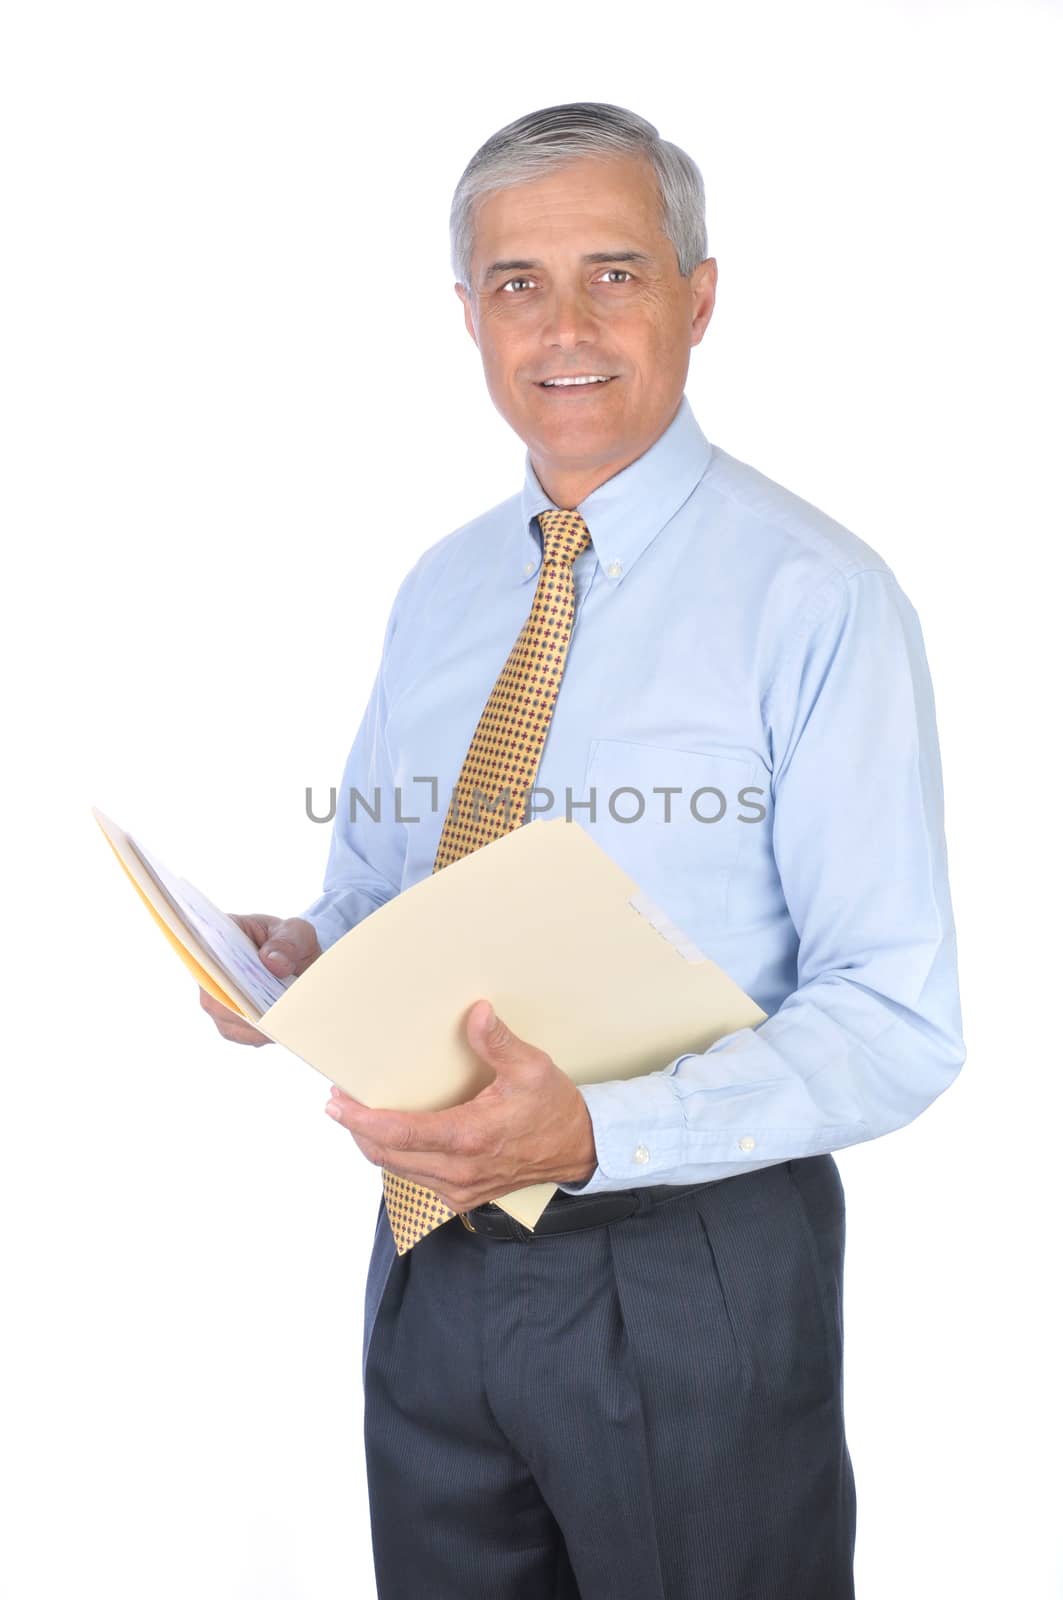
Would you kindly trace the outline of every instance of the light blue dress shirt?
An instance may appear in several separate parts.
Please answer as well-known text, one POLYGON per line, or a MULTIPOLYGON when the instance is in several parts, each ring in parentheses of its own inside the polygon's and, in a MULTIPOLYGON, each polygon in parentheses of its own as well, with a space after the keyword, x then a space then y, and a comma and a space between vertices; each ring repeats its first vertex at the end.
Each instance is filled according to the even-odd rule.
MULTIPOLYGON (((638 1078, 583 1085, 599 1162, 588 1181, 560 1185, 570 1193, 707 1181, 868 1141, 910 1122, 950 1084, 964 1060, 933 694, 917 615, 886 562, 854 533, 706 440, 685 395, 669 426, 646 452, 579 504, 593 543, 574 562, 576 613, 565 669, 536 782, 534 815, 578 820, 685 934, 758 1002, 768 1018, 638 1078)), ((543 552, 536 513, 551 507, 527 455, 523 490, 431 545, 402 580, 387 623, 382 659, 342 777, 322 894, 305 912, 324 949, 386 901, 431 873, 444 816, 479 716, 530 608, 543 552)))

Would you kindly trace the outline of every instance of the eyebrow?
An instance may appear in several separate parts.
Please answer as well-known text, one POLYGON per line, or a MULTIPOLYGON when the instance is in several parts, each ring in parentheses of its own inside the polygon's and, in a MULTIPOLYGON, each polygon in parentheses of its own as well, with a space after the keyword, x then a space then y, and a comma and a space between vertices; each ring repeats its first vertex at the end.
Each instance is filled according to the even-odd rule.
MULTIPOLYGON (((641 251, 629 250, 627 251, 600 251, 583 255, 580 260, 585 264, 600 264, 624 262, 647 264, 652 259, 641 251)), ((536 261, 521 259, 495 261, 486 268, 481 281, 485 284, 498 274, 504 272, 539 270, 543 264, 536 261)))

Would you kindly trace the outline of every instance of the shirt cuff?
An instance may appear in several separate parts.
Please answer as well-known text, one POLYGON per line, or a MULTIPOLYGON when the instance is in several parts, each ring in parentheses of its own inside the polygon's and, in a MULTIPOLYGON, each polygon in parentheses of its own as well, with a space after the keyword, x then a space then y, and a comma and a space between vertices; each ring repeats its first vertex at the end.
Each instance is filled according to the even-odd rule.
POLYGON ((681 1166, 685 1134, 683 1113, 668 1074, 671 1067, 662 1072, 649 1073, 634 1079, 579 1085, 592 1123, 598 1165, 586 1181, 556 1184, 565 1193, 588 1194, 689 1180, 675 1172, 681 1166))
POLYGON ((348 930, 342 919, 335 911, 321 912, 302 911, 297 914, 298 918, 310 924, 314 929, 317 936, 319 947, 322 954, 348 930))

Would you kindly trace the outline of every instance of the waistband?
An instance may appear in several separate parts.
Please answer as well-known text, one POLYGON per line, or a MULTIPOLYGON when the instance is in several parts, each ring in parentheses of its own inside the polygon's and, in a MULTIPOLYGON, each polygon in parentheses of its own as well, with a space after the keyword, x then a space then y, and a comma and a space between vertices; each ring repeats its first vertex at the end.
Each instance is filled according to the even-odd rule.
POLYGON ((620 1220, 641 1210, 646 1210, 714 1186, 714 1181, 692 1185, 661 1185, 606 1192, 587 1197, 558 1190, 531 1231, 492 1202, 458 1215, 466 1229, 487 1238, 515 1242, 525 1242, 541 1236, 567 1233, 620 1220))

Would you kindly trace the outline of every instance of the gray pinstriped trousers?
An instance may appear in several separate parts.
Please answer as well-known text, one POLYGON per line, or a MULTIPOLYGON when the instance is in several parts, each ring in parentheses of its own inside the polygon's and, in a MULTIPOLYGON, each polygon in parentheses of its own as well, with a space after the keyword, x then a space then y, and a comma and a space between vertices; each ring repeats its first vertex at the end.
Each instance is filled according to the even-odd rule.
MULTIPOLYGON (((641 1210, 617 1222, 519 1243, 469 1233, 455 1217, 395 1261, 372 1331, 365 1366, 365 1443, 378 1600, 852 1600, 856 1500, 842 1417, 844 1194, 834 1157, 823 1155, 779 1164, 651 1203, 664 1189, 643 1190, 641 1210)), ((580 1202, 560 1191, 551 1205, 580 1202)))

